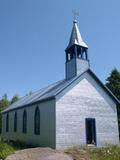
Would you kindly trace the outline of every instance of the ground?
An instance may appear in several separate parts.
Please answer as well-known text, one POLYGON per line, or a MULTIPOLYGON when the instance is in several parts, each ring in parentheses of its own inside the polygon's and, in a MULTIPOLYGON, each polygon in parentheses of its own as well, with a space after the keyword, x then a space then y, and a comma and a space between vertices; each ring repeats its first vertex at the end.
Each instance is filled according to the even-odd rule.
POLYGON ((41 147, 35 148, 31 148, 18 151, 17 151, 13 154, 12 155, 7 157, 6 160, 41 160, 120 160, 120 146, 114 145, 109 145, 103 148, 89 148, 81 146, 79 146, 67 149, 68 150, 62 151, 54 150, 50 148, 39 148, 41 147))
POLYGON ((30 149, 25 149, 20 151, 16 151, 15 154, 12 155, 7 157, 6 160, 73 160, 71 156, 66 154, 65 153, 61 151, 57 151, 49 148, 32 148, 30 149))

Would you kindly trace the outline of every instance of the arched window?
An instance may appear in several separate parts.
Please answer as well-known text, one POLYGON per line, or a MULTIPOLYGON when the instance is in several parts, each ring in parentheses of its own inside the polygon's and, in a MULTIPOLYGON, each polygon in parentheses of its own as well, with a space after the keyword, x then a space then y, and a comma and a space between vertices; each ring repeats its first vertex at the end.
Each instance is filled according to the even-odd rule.
POLYGON ((6 119, 6 132, 10 131, 9 130, 9 114, 7 112, 6 119))
POLYGON ((14 132, 17 132, 17 112, 15 112, 14 117, 14 132))
POLYGON ((23 115, 23 133, 27 133, 27 114, 26 110, 24 110, 23 115))
POLYGON ((35 109, 34 120, 34 133, 39 135, 40 133, 40 111, 38 107, 35 109))

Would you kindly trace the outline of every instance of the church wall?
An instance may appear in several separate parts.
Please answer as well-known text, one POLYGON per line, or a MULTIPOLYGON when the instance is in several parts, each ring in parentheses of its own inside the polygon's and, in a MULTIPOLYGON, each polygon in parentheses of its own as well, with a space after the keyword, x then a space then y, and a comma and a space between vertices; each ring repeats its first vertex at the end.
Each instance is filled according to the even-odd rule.
POLYGON ((6 124, 5 125, 6 119, 6 114, 7 113, 3 114, 3 125, 2 136, 4 139, 15 140, 23 141, 30 144, 42 146, 46 146, 50 147, 55 148, 55 110, 55 101, 53 98, 52 100, 46 101, 42 103, 38 103, 38 104, 16 110, 10 111, 9 114, 9 131, 7 134, 5 130, 6 124), (39 107, 40 111, 40 135, 35 135, 34 132, 34 116, 35 110, 37 106, 39 107), (22 120, 24 109, 26 109, 27 113, 27 133, 22 133, 22 120), (14 115, 15 111, 17 112, 18 120, 18 128, 17 132, 14 132, 14 115))
POLYGON ((103 146, 106 144, 118 144, 119 142, 118 129, 117 116, 116 105, 111 98, 107 94, 100 86, 92 77, 89 73, 87 73, 82 76, 73 84, 66 89, 66 94, 65 91, 61 93, 58 96, 58 100, 56 104, 56 148, 60 148, 65 149, 63 148, 79 145, 86 145, 86 134, 85 119, 88 118, 95 118, 96 124, 96 134, 97 146, 103 146))

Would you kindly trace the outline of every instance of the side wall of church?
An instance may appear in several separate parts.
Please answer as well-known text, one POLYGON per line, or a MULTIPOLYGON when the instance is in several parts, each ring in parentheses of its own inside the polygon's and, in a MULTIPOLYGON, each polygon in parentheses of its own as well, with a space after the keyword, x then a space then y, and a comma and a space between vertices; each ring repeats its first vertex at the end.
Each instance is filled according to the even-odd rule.
POLYGON ((55 99, 51 100, 36 104, 37 105, 31 105, 31 106, 15 110, 9 112, 9 132, 6 132, 6 117, 7 113, 3 114, 3 121, 2 127, 3 125, 2 132, 2 137, 5 139, 12 140, 16 141, 17 140, 25 142, 30 144, 42 146, 48 146, 54 148, 55 148, 55 110, 55 99), (40 135, 35 135, 34 132, 34 118, 35 110, 37 106, 39 107, 40 111, 40 135), (26 134, 22 132, 22 128, 23 116, 24 108, 27 112, 27 132, 26 134), (17 113, 18 120, 17 125, 17 132, 14 132, 14 115, 16 111, 17 113))
POLYGON ((87 73, 82 76, 68 88, 58 96, 58 100, 56 104, 56 147, 57 149, 62 148, 62 149, 73 146, 80 145, 86 145, 86 130, 85 119, 88 118, 95 118, 96 126, 96 140, 97 146, 103 146, 107 144, 119 144, 118 127, 117 116, 116 105, 112 99, 111 98, 103 89, 93 77, 88 73, 87 73))

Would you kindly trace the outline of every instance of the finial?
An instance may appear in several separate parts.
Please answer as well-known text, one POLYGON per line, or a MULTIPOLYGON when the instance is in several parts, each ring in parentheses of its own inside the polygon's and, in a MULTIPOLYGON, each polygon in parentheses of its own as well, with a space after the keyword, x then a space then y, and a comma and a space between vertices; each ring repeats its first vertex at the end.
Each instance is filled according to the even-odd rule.
POLYGON ((75 10, 73 12, 73 22, 76 23, 77 23, 77 19, 76 21, 77 16, 79 16, 79 12, 75 10))

